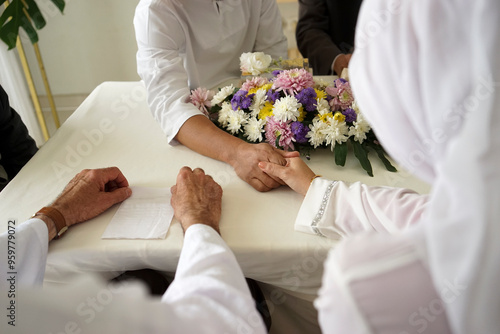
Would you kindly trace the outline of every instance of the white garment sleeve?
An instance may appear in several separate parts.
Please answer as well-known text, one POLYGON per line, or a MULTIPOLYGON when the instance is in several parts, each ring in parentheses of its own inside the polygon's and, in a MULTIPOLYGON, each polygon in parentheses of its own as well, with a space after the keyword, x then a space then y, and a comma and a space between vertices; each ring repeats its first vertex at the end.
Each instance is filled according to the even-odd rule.
POLYGON ((188 75, 179 52, 186 42, 184 37, 185 35, 177 17, 163 4, 157 2, 154 6, 145 1, 141 1, 136 10, 134 22, 138 47, 137 58, 137 65, 138 73, 144 82, 148 93, 148 102, 152 113, 166 135, 168 142, 172 144, 177 143, 174 139, 180 128, 186 120, 193 116, 202 114, 195 106, 187 102, 191 91, 188 86, 188 75))
POLYGON ((262 2, 262 10, 254 48, 254 51, 259 51, 270 55, 274 58, 282 57, 286 59, 288 55, 287 54, 288 42, 283 33, 283 31, 281 19, 276 19, 281 17, 277 3, 275 0, 266 0, 262 2))
POLYGON ((375 231, 391 233, 401 230, 418 221, 425 209, 428 199, 428 195, 421 195, 409 189, 386 187, 369 186, 358 182, 350 184, 340 181, 332 181, 322 178, 316 178, 312 183, 304 199, 295 222, 295 229, 302 232, 320 235, 335 239, 363 231, 375 231))
POLYGON ((39 219, 31 219, 21 224, 16 221, 16 226, 10 222, 8 224, 8 230, 0 235, 0 286, 2 291, 8 290, 11 280, 17 286, 24 286, 41 285, 44 277, 48 247, 48 231, 44 222, 39 219))
POLYGON ((184 333, 236 333, 240 332, 257 333, 266 333, 265 326, 256 308, 243 274, 232 252, 216 231, 205 225, 198 224, 190 227, 186 232, 182 251, 174 280, 162 298, 162 302, 169 304, 184 328, 184 333))

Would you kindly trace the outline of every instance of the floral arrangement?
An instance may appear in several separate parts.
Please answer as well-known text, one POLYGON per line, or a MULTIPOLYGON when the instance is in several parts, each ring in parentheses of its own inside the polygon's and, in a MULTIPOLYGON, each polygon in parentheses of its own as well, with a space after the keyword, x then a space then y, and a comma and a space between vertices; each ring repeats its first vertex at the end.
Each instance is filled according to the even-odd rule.
POLYGON ((386 157, 384 150, 377 140, 370 126, 361 113, 353 96, 349 82, 341 77, 332 83, 315 83, 312 74, 302 68, 294 68, 286 70, 274 69, 270 78, 259 75, 270 72, 271 57, 261 53, 242 54, 240 59, 242 73, 254 75, 246 79, 239 88, 232 85, 221 88, 217 93, 203 88, 197 88, 191 92, 190 99, 194 105, 222 129, 249 142, 267 142, 274 147, 286 150, 298 150, 310 158, 310 151, 322 147, 330 147, 334 155, 336 164, 344 167, 348 152, 348 143, 352 146, 354 154, 368 175, 373 176, 372 166, 368 158, 369 151, 373 149, 389 171, 397 171, 386 157))

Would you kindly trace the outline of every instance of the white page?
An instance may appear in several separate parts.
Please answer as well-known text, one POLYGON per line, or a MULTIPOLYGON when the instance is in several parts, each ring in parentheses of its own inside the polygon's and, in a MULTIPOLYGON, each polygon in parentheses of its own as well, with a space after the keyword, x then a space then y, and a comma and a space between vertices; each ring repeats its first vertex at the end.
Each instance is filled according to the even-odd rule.
POLYGON ((131 187, 132 191, 132 196, 120 204, 119 208, 108 225, 101 238, 104 239, 163 239, 166 235, 174 214, 170 201, 171 197, 170 188, 131 187))

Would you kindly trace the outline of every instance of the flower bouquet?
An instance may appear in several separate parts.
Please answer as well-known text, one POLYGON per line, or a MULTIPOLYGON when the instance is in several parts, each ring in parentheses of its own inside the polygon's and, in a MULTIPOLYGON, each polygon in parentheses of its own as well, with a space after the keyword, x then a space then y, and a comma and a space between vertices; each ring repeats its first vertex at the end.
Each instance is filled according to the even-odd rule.
POLYGON ((241 67, 243 73, 249 73, 254 76, 247 78, 238 88, 231 85, 220 88, 217 93, 201 87, 193 90, 190 97, 191 102, 220 128, 249 142, 267 142, 274 147, 286 150, 298 150, 310 159, 310 151, 322 147, 330 147, 334 155, 336 164, 344 167, 348 151, 348 145, 352 146, 354 154, 368 175, 373 176, 372 166, 367 156, 371 149, 375 152, 389 171, 396 171, 396 169, 385 156, 385 151, 376 138, 370 126, 361 113, 354 99, 349 82, 341 77, 332 83, 315 83, 312 74, 302 68, 295 68, 286 70, 274 69, 271 77, 259 76, 263 73, 269 73, 271 62, 270 57, 260 53, 242 54, 241 67))

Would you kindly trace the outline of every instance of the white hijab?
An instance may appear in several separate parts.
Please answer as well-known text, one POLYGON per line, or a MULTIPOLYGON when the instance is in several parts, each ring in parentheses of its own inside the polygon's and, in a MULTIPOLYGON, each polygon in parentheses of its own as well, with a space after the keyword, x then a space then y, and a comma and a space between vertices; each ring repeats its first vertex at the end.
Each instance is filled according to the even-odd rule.
POLYGON ((454 333, 498 333, 500 329, 500 213, 500 0, 365 0, 359 17, 356 36, 356 50, 350 64, 350 75, 353 89, 361 109, 389 154, 412 173, 433 185, 429 209, 421 225, 425 233, 430 272, 437 290, 445 301, 444 294, 451 284, 457 286, 458 298, 445 303, 450 324, 454 333))

